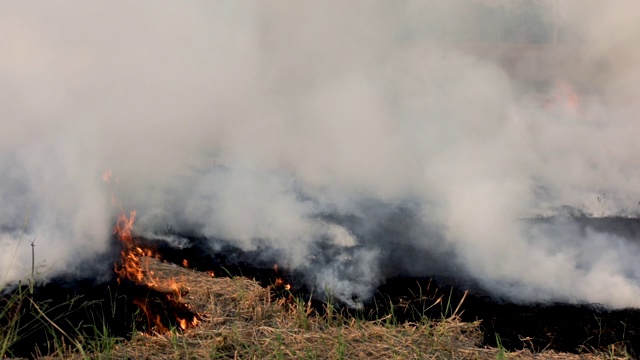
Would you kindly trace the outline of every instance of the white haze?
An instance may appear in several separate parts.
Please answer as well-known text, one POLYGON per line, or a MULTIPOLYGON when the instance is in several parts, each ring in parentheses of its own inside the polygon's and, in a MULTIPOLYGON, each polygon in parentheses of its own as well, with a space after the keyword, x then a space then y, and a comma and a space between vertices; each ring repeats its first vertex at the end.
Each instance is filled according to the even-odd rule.
MULTIPOLYGON (((82 263, 108 247, 115 209, 109 199, 114 191, 125 209, 138 210, 137 232, 149 234, 169 226, 229 240, 247 251, 263 245, 283 250, 282 267, 306 269, 320 239, 348 249, 314 269, 314 287, 330 290, 349 304, 353 293, 364 300, 381 281, 380 262, 388 249, 403 241, 436 254, 449 254, 451 267, 470 275, 497 294, 524 301, 598 302, 614 307, 640 306, 640 272, 636 264, 640 251, 638 245, 603 232, 589 231, 583 235, 571 223, 530 229, 519 220, 527 216, 551 214, 564 204, 594 216, 635 216, 640 191, 640 123, 637 119, 640 89, 640 5, 632 1, 547 1, 543 7, 574 39, 571 55, 555 57, 540 69, 523 64, 519 74, 532 79, 545 74, 553 81, 573 83, 582 95, 579 116, 559 105, 544 110, 542 97, 553 97, 553 87, 540 94, 498 64, 509 53, 481 56, 463 44, 473 19, 482 27, 491 25, 476 14, 478 1, 204 1, 3 2, 0 6, 0 241, 0 281, 15 281, 31 271, 30 241, 35 238, 36 261, 43 276, 72 271, 85 272, 82 263), (428 233, 379 241, 369 248, 346 227, 322 218, 326 215, 368 216, 367 200, 392 208, 410 202, 417 205, 417 221, 442 230, 443 241, 434 241, 428 233), (106 186, 100 176, 108 168, 120 181, 106 186), (454 35, 445 41, 433 35, 443 31, 454 35)), ((521 2, 494 2, 507 8, 521 2)))

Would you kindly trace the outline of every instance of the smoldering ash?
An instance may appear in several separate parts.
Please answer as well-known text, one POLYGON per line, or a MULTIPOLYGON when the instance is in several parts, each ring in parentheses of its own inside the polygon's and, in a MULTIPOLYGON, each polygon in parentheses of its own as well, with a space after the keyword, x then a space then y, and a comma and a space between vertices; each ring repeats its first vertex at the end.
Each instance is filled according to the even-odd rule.
POLYGON ((573 223, 559 220, 539 225, 528 219, 566 214, 591 217, 636 216, 640 185, 637 109, 640 79, 637 15, 640 5, 627 1, 507 1, 355 1, 312 2, 282 1, 199 1, 159 4, 149 1, 113 1, 101 4, 75 1, 55 5, 42 1, 0 4, 0 81, 0 201, 0 268, 3 285, 28 276, 31 266, 30 241, 36 236, 36 258, 41 279, 63 272, 86 271, 80 264, 108 247, 111 230, 121 208, 138 211, 134 232, 151 235, 167 228, 231 242, 245 251, 259 248, 277 250, 280 266, 308 272, 310 285, 354 307, 366 300, 390 273, 429 276, 445 271, 473 280, 498 295, 521 301, 599 302, 612 307, 640 306, 639 274, 635 262, 640 252, 637 243, 603 230, 580 230, 573 223), (119 178, 107 187, 100 177, 106 168, 119 178), (112 205, 111 194, 117 193, 120 207, 112 205))

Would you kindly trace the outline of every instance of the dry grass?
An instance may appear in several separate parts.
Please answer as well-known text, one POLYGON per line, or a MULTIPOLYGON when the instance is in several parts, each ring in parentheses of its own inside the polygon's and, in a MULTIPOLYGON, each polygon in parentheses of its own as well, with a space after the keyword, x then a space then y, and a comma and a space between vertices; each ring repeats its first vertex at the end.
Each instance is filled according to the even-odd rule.
MULTIPOLYGON (((173 278, 189 291, 181 300, 204 317, 200 325, 185 332, 175 331, 165 334, 150 335, 138 333, 130 340, 119 344, 108 354, 92 354, 66 353, 63 358, 163 359, 426 359, 594 359, 603 357, 594 354, 584 355, 561 354, 550 352, 534 355, 527 351, 507 352, 502 349, 480 347, 481 334, 477 324, 460 322, 454 317, 440 321, 427 321, 417 324, 395 324, 387 318, 375 322, 344 318, 337 314, 319 316, 302 301, 288 301, 271 299, 270 290, 247 278, 213 278, 206 274, 147 259, 149 268, 160 282, 173 278)), ((606 358, 618 358, 608 353, 606 358)))

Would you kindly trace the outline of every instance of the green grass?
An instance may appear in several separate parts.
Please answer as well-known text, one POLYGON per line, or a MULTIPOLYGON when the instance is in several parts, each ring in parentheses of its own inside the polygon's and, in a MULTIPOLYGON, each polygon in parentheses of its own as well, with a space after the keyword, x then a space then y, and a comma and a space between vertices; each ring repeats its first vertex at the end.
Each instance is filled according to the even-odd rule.
MULTIPOLYGON (((26 286, 19 282, 14 289, 4 288, 0 290, 0 294, 6 294, 0 298, 0 358, 15 356, 15 347, 22 341, 37 334, 44 337, 45 348, 36 348, 32 350, 35 356, 49 354, 63 359, 70 353, 80 353, 85 358, 89 358, 89 354, 100 354, 99 358, 108 358, 118 342, 122 340, 113 336, 105 320, 104 314, 99 314, 91 310, 87 312, 87 322, 75 325, 70 323, 65 319, 73 312, 83 308, 90 308, 90 304, 77 297, 69 299, 63 302, 54 304, 49 301, 36 302, 35 297, 36 286, 35 245, 35 239, 31 243, 31 273, 26 286), (74 331, 69 333, 59 326, 66 322, 74 331), (78 307, 77 302, 82 302, 78 307)), ((115 303, 112 298, 112 311, 115 311, 115 303)), ((111 313, 112 318, 116 313, 111 313)))

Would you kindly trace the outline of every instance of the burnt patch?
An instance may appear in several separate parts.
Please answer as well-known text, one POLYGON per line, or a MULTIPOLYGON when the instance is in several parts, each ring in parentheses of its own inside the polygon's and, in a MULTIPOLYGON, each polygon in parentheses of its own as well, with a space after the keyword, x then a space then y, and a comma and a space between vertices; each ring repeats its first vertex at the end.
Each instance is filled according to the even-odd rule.
POLYGON ((546 350, 575 353, 603 350, 615 344, 617 348, 623 347, 635 357, 640 349, 640 309, 626 309, 612 310, 597 304, 573 304, 555 303, 517 304, 495 298, 478 290, 466 291, 462 288, 450 286, 447 281, 421 278, 394 278, 387 281, 378 291, 371 303, 367 304, 362 313, 373 315, 390 312, 398 322, 419 321, 422 315, 436 320, 453 315, 459 316, 461 320, 469 322, 480 320, 485 345, 497 347, 497 339, 508 350, 530 349, 535 352, 546 350))
MULTIPOLYGON (((395 249, 381 262, 390 267, 381 273, 384 279, 372 298, 362 302, 362 308, 354 309, 339 303, 334 305, 345 315, 374 320, 392 314, 391 321, 401 322, 420 321, 422 317, 440 319, 454 314, 468 322, 480 320, 485 345, 497 346, 498 342, 508 350, 530 349, 535 352, 550 350, 575 353, 596 350, 605 350, 610 346, 623 347, 634 356, 640 353, 640 309, 610 309, 598 304, 538 303, 513 302, 489 292, 463 272, 459 277, 452 268, 435 267, 433 273, 416 276, 404 266, 393 267, 394 262, 400 262, 402 253, 411 253, 412 259, 421 256, 416 248, 395 249)), ((200 237, 184 237, 186 244, 180 250, 170 246, 165 241, 144 239, 165 260, 180 264, 187 258, 190 267, 202 271, 214 271, 217 276, 245 276, 257 280, 264 286, 273 286, 279 282, 291 285, 287 290, 275 287, 276 295, 299 297, 309 302, 322 315, 328 298, 310 285, 309 268, 296 270, 274 269, 279 253, 273 249, 259 249, 252 251, 243 251, 223 240, 200 237)), ((631 242, 636 242, 640 233, 640 219, 624 218, 592 218, 580 217, 542 218, 526 220, 534 224, 549 225, 569 223, 584 233, 590 230, 609 233, 631 242)), ((377 234, 388 238, 401 235, 395 225, 377 230, 377 234)), ((316 258, 329 257, 336 249, 326 244, 316 247, 321 252, 316 258)), ((357 230, 359 219, 333 219, 337 222, 356 224, 352 228, 357 230)))

